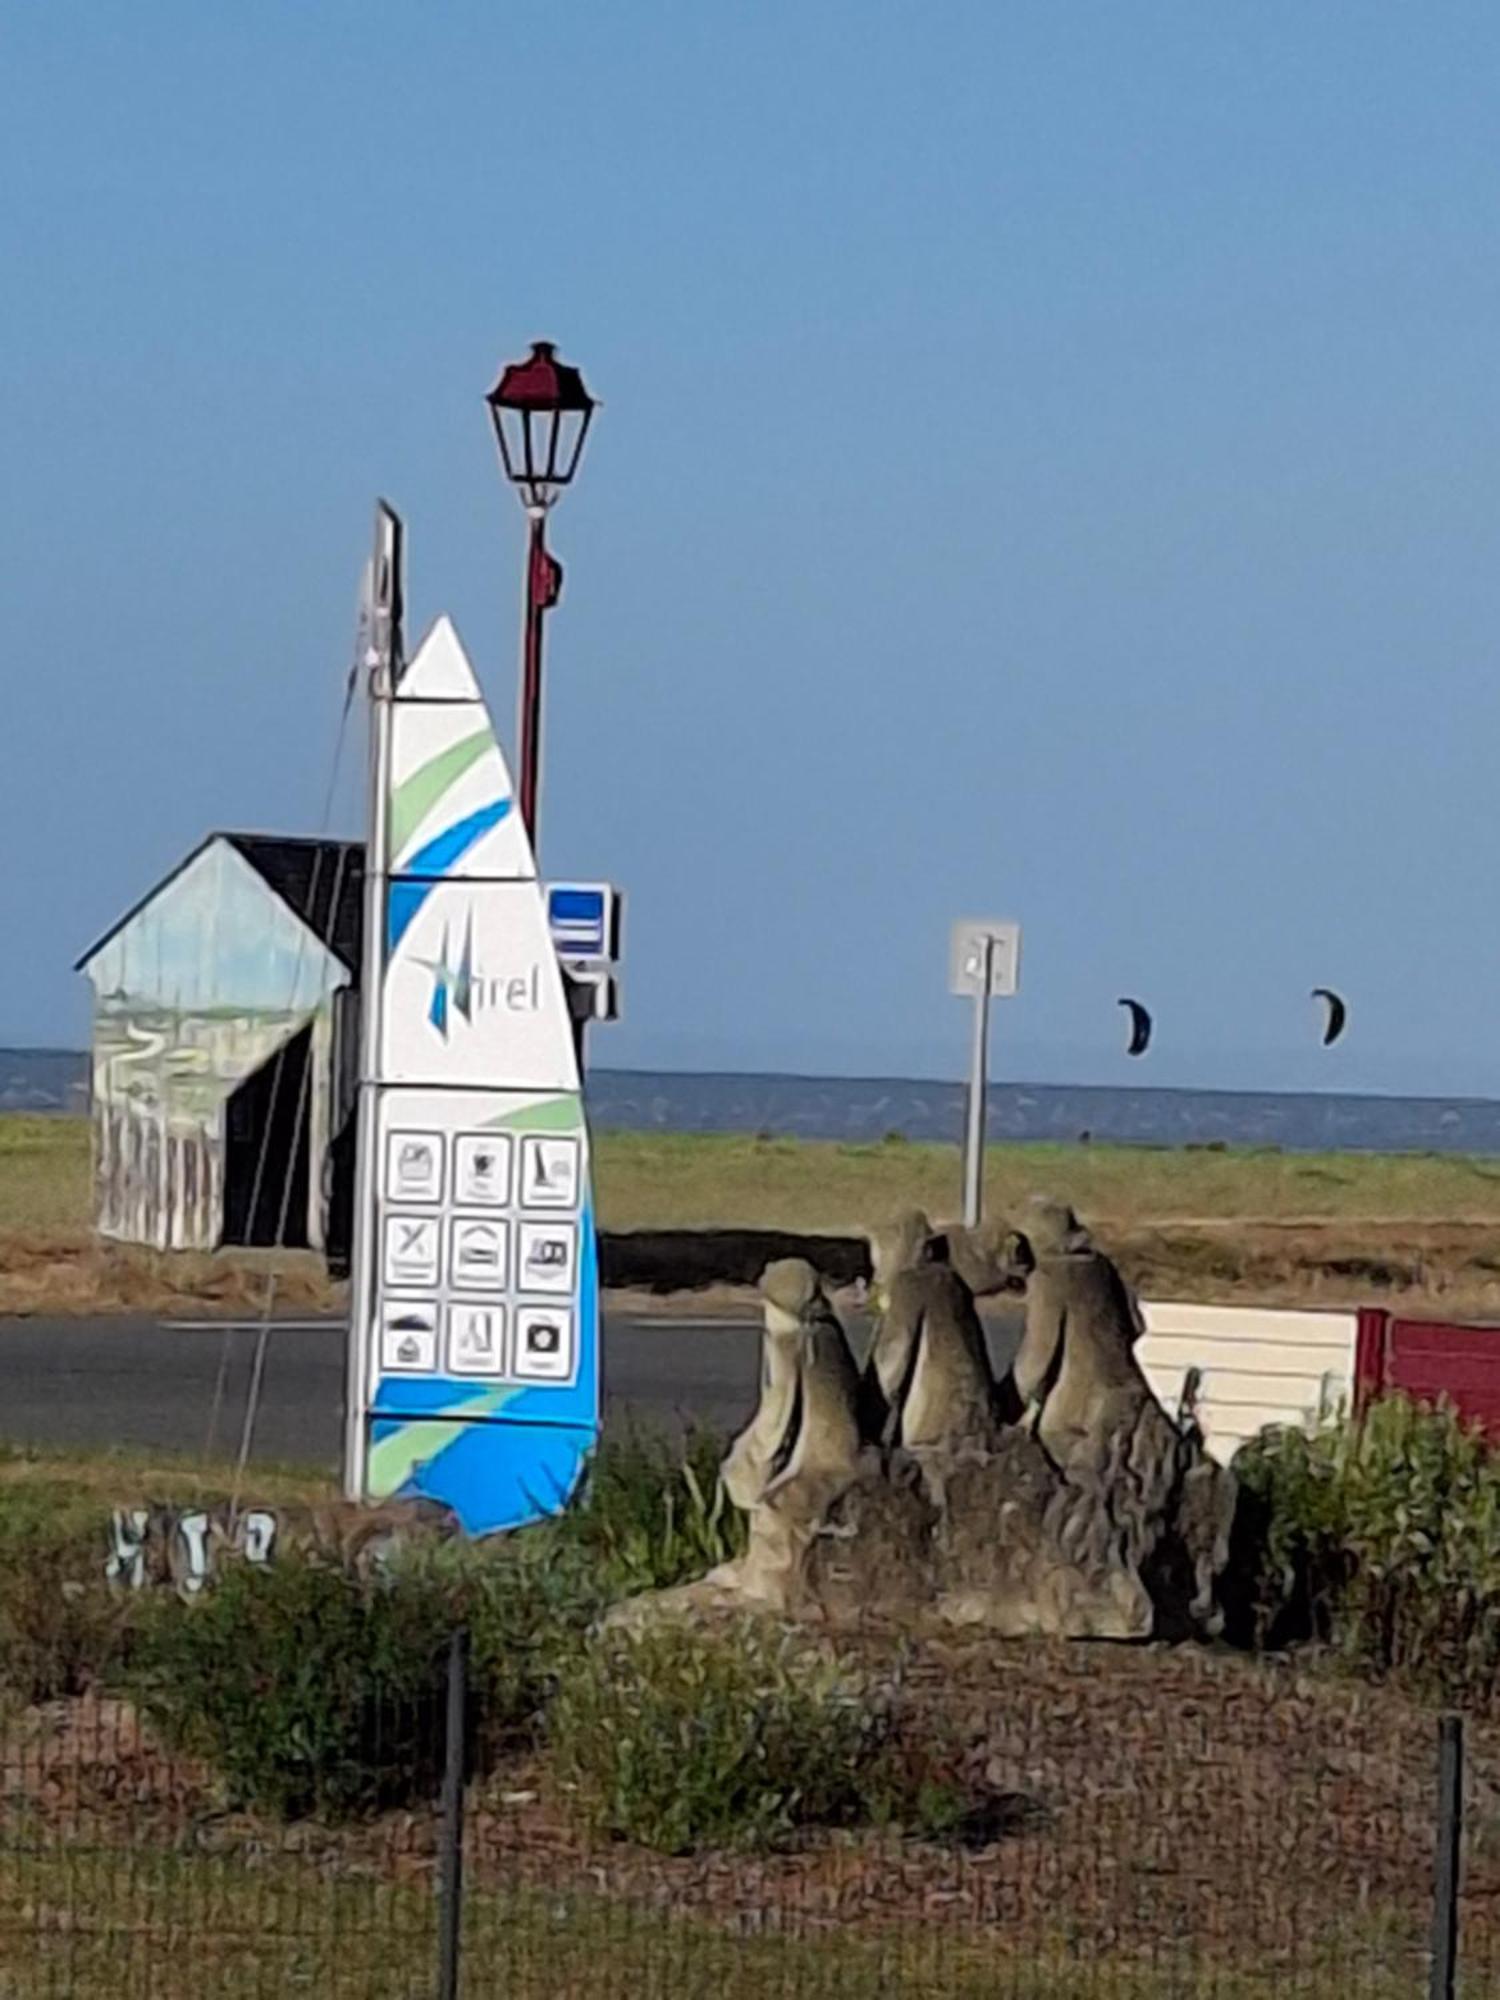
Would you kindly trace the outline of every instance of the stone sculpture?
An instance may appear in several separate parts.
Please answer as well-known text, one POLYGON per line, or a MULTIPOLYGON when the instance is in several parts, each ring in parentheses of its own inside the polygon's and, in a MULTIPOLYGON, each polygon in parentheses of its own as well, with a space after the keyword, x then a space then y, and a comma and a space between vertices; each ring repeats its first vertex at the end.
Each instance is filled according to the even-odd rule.
POLYGON ((885 1223, 869 1233, 868 1239, 872 1277, 872 1295, 878 1308, 883 1308, 890 1285, 899 1273, 929 1260, 933 1253, 933 1227, 925 1213, 916 1207, 899 1211, 885 1223))
POLYGON ((1044 1450, 1061 1474, 1070 1505, 1063 1545, 1087 1565, 1117 1560, 1142 1583, 1141 1620, 1151 1629, 1151 1605, 1161 1597, 1168 1627, 1218 1630, 1214 1584, 1227 1562, 1235 1502, 1235 1483, 1205 1453, 1195 1425, 1177 1426, 1155 1397, 1134 1353, 1143 1325, 1138 1304, 1116 1267, 1064 1203, 1034 1203, 1030 1243, 1035 1265, 1027 1284, 1026 1326, 1014 1368, 1016 1387, 1044 1450))
POLYGON ((1028 1266, 1021 1266, 1024 1239, 999 1219, 974 1225, 946 1224, 936 1228, 921 1209, 903 1209, 869 1235, 869 1250, 873 1281, 872 1292, 878 1306, 883 1304, 883 1292, 898 1272, 927 1261, 943 1262, 955 1271, 975 1298, 1023 1288, 1028 1266))
POLYGON ((1064 1467, 1080 1454, 1093 1459, 1113 1432, 1134 1420, 1140 1405, 1155 1400, 1132 1352, 1142 1329, 1139 1308, 1114 1263, 1100 1251, 1067 1205, 1046 1201, 1034 1204, 1026 1239, 1032 1267, 1027 1281, 1025 1329, 1012 1371, 1022 1407, 1035 1415, 1035 1429, 1050 1456, 1064 1467))
POLYGON ((1112 1262, 1064 1202, 1032 1203, 1028 1249, 1033 1268, 1026 1286, 1026 1325, 1014 1367, 1016 1389, 1042 1448, 1061 1474, 1067 1514, 1058 1514, 1059 1543, 1085 1568, 1116 1566, 1134 1581, 1141 1632, 1216 1632, 1221 1625, 1213 1589, 1227 1562, 1234 1514, 1234 1480, 1206 1454, 1197 1426, 1177 1426, 1157 1399, 1135 1355, 1144 1325, 1137 1300, 1112 1262))
POLYGON ((946 1258, 976 1298, 1023 1290, 1030 1269, 1025 1238, 999 1219, 970 1226, 946 1225, 940 1235, 946 1247, 946 1258))
POLYGON ((965 1249, 989 1289, 1026 1284, 1026 1327, 1012 1377, 996 1389, 971 1287, 950 1261, 953 1238, 912 1209, 870 1237, 880 1319, 862 1383, 838 1319, 812 1267, 796 1259, 770 1265, 763 1276, 765 1339, 760 1405, 723 1465, 727 1493, 750 1516, 746 1555, 695 1584, 621 1607, 627 1621, 677 1611, 749 1607, 838 1624, 868 1619, 936 1619, 1009 1637, 1037 1634, 1125 1639, 1216 1631, 1215 1585, 1227 1562, 1235 1482, 1205 1454, 1194 1427, 1178 1428, 1156 1400, 1134 1356, 1140 1313, 1119 1271, 1065 1205, 1034 1203, 1024 1231, 997 1230, 965 1249))
POLYGON ((871 1257, 881 1311, 862 1385, 862 1407, 868 1429, 885 1450, 925 1451, 963 1447, 992 1448, 999 1435, 1001 1408, 972 1291, 947 1260, 947 1239, 933 1234, 925 1216, 912 1209, 870 1235, 871 1257))
POLYGON ((726 1489, 741 1494, 749 1517, 746 1555, 711 1572, 701 1584, 665 1594, 659 1604, 691 1611, 748 1605, 795 1617, 850 1622, 864 1617, 918 1616, 932 1596, 926 1567, 933 1512, 916 1478, 892 1474, 861 1418, 860 1382, 844 1332, 813 1268, 799 1259, 769 1265, 763 1276, 766 1363, 759 1409, 724 1463, 726 1489))
POLYGON ((760 1401, 751 1423, 734 1443, 721 1471, 731 1501, 748 1511, 794 1480, 852 1477, 861 1452, 857 1373, 844 1331, 824 1293, 815 1269, 803 1259, 784 1259, 767 1266, 760 1283, 764 1304, 763 1366, 760 1401))
POLYGON ((778 1309, 773 1317, 768 1301, 762 1343, 762 1358, 759 1401, 750 1423, 734 1441, 720 1471, 726 1493, 734 1505, 747 1513, 758 1504, 773 1475, 778 1459, 783 1463, 787 1441, 795 1432, 800 1325, 796 1317, 778 1309))

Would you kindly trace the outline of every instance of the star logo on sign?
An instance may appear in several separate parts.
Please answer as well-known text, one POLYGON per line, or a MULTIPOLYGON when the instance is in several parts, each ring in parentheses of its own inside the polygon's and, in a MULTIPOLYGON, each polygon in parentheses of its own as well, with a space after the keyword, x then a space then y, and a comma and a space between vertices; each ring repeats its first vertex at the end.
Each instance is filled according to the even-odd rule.
POLYGON ((471 911, 466 919, 463 945, 456 968, 450 965, 450 933, 445 923, 440 957, 436 960, 419 959, 415 961, 433 976, 433 989, 428 1011, 428 1019, 444 1041, 448 1038, 450 1014, 455 1013, 466 1022, 472 1022, 474 998, 472 916, 471 911))

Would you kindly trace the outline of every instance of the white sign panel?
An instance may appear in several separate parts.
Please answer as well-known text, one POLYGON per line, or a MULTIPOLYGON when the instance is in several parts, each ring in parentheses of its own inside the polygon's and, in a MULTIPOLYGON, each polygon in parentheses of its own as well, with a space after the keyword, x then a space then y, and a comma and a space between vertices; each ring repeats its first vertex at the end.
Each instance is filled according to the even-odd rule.
POLYGON ((497 1302, 456 1301, 447 1308, 447 1369, 453 1375, 499 1377, 505 1373, 505 1307, 497 1302))
POLYGON ((377 1132, 384 1177, 379 1202, 380 1285, 370 1381, 372 1396, 382 1375, 490 1378, 504 1383, 576 1383, 582 1337, 575 1322, 588 1188, 588 1145, 577 1094, 399 1087, 381 1093, 377 1132), (533 1348, 522 1344, 523 1313, 534 1308, 542 1318, 523 1322, 534 1336, 533 1348), (441 1199, 425 1209, 411 1200, 440 1187, 441 1199))
POLYGON ((433 1373, 438 1366, 437 1349, 438 1308, 435 1302, 388 1299, 383 1306, 381 1317, 381 1366, 390 1373, 433 1373))
POLYGON ((581 1142, 573 1135, 530 1135, 523 1139, 521 1153, 521 1204, 523 1208, 575 1211, 579 1204, 581 1185, 581 1142))
POLYGON ((989 957, 989 995, 994 998, 1014 997, 1018 989, 1021 934, 1019 923, 997 920, 969 919, 955 922, 950 937, 949 990, 956 995, 972 996, 983 990, 986 949, 989 957))
POLYGON ((576 1284, 577 1230, 572 1222, 523 1222, 519 1226, 518 1263, 515 1283, 520 1292, 571 1295, 576 1284))
POLYGON ((450 621, 441 617, 422 644, 403 677, 393 731, 389 823, 389 863, 392 873, 489 881, 534 878, 534 865, 505 764, 473 672, 450 621))
POLYGON ((509 1088, 577 1088, 576 1054, 561 976, 536 885, 528 882, 464 883, 392 884, 392 927, 400 932, 388 966, 382 1022, 381 1067, 392 1083, 490 1085, 502 1077, 509 1088))
POLYGON ((438 1217, 388 1212, 384 1218, 384 1280, 388 1287, 431 1287, 437 1285, 440 1269, 440 1226, 438 1217))
POLYGON ((393 1203, 438 1203, 442 1199, 444 1175, 444 1138, 438 1133, 394 1130, 387 1134, 384 1194, 387 1201, 393 1203))
POLYGON ((457 1207, 504 1207, 510 1199, 513 1143, 508 1133, 459 1133, 454 1141, 453 1201, 457 1207))
MULTIPOLYGON (((388 875, 368 943, 370 1083, 361 1110, 362 1192, 356 1230, 354 1323, 363 1423, 350 1439, 351 1484, 369 1497, 418 1493, 450 1507, 471 1534, 517 1525, 552 1510, 574 1488, 599 1429, 597 1268, 585 1124, 570 1003, 519 804, 473 671, 448 620, 439 620, 399 680, 388 714, 377 707, 374 747, 388 875)), ((608 905, 562 897, 556 912, 568 938, 588 946, 612 930, 608 905)))
POLYGON ((574 1316, 571 1308, 526 1306, 519 1309, 517 1316, 517 1349, 513 1366, 517 1379, 556 1382, 571 1380, 575 1366, 574 1316))
POLYGON ((450 1222, 451 1257, 449 1268, 449 1282, 454 1290, 503 1290, 507 1284, 509 1256, 509 1229, 505 1220, 456 1216, 450 1222))

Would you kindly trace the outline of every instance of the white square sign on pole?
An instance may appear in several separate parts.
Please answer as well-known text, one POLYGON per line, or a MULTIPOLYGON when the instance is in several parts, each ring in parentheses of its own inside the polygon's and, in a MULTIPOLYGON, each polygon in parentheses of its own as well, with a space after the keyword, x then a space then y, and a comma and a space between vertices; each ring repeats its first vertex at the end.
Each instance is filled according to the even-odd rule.
POLYGON ((993 998, 1013 998, 1018 991, 1021 932, 1019 923, 1005 920, 964 919, 954 923, 950 938, 949 979, 952 994, 971 997, 981 991, 987 944, 990 970, 989 995, 993 998))

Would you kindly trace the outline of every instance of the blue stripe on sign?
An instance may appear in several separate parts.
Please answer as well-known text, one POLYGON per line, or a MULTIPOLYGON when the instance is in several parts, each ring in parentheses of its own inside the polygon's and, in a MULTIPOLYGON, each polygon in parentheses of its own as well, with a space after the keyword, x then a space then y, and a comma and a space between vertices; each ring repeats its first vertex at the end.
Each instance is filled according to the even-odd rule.
POLYGON ((387 907, 387 954, 392 954, 435 885, 435 879, 410 879, 414 877, 439 878, 509 813, 513 801, 502 798, 478 810, 446 829, 414 854, 398 876, 391 878, 387 907))
POLYGON ((597 891, 554 889, 549 893, 549 911, 553 921, 585 922, 595 928, 602 926, 604 914, 604 897, 597 891))
POLYGON ((434 886, 432 882, 411 882, 398 878, 390 882, 387 901, 387 955, 394 954, 396 948, 434 886))
POLYGON ((415 853, 399 872, 403 876, 444 875, 485 833, 501 822, 511 809, 511 799, 499 799, 477 810, 443 831, 415 853))

